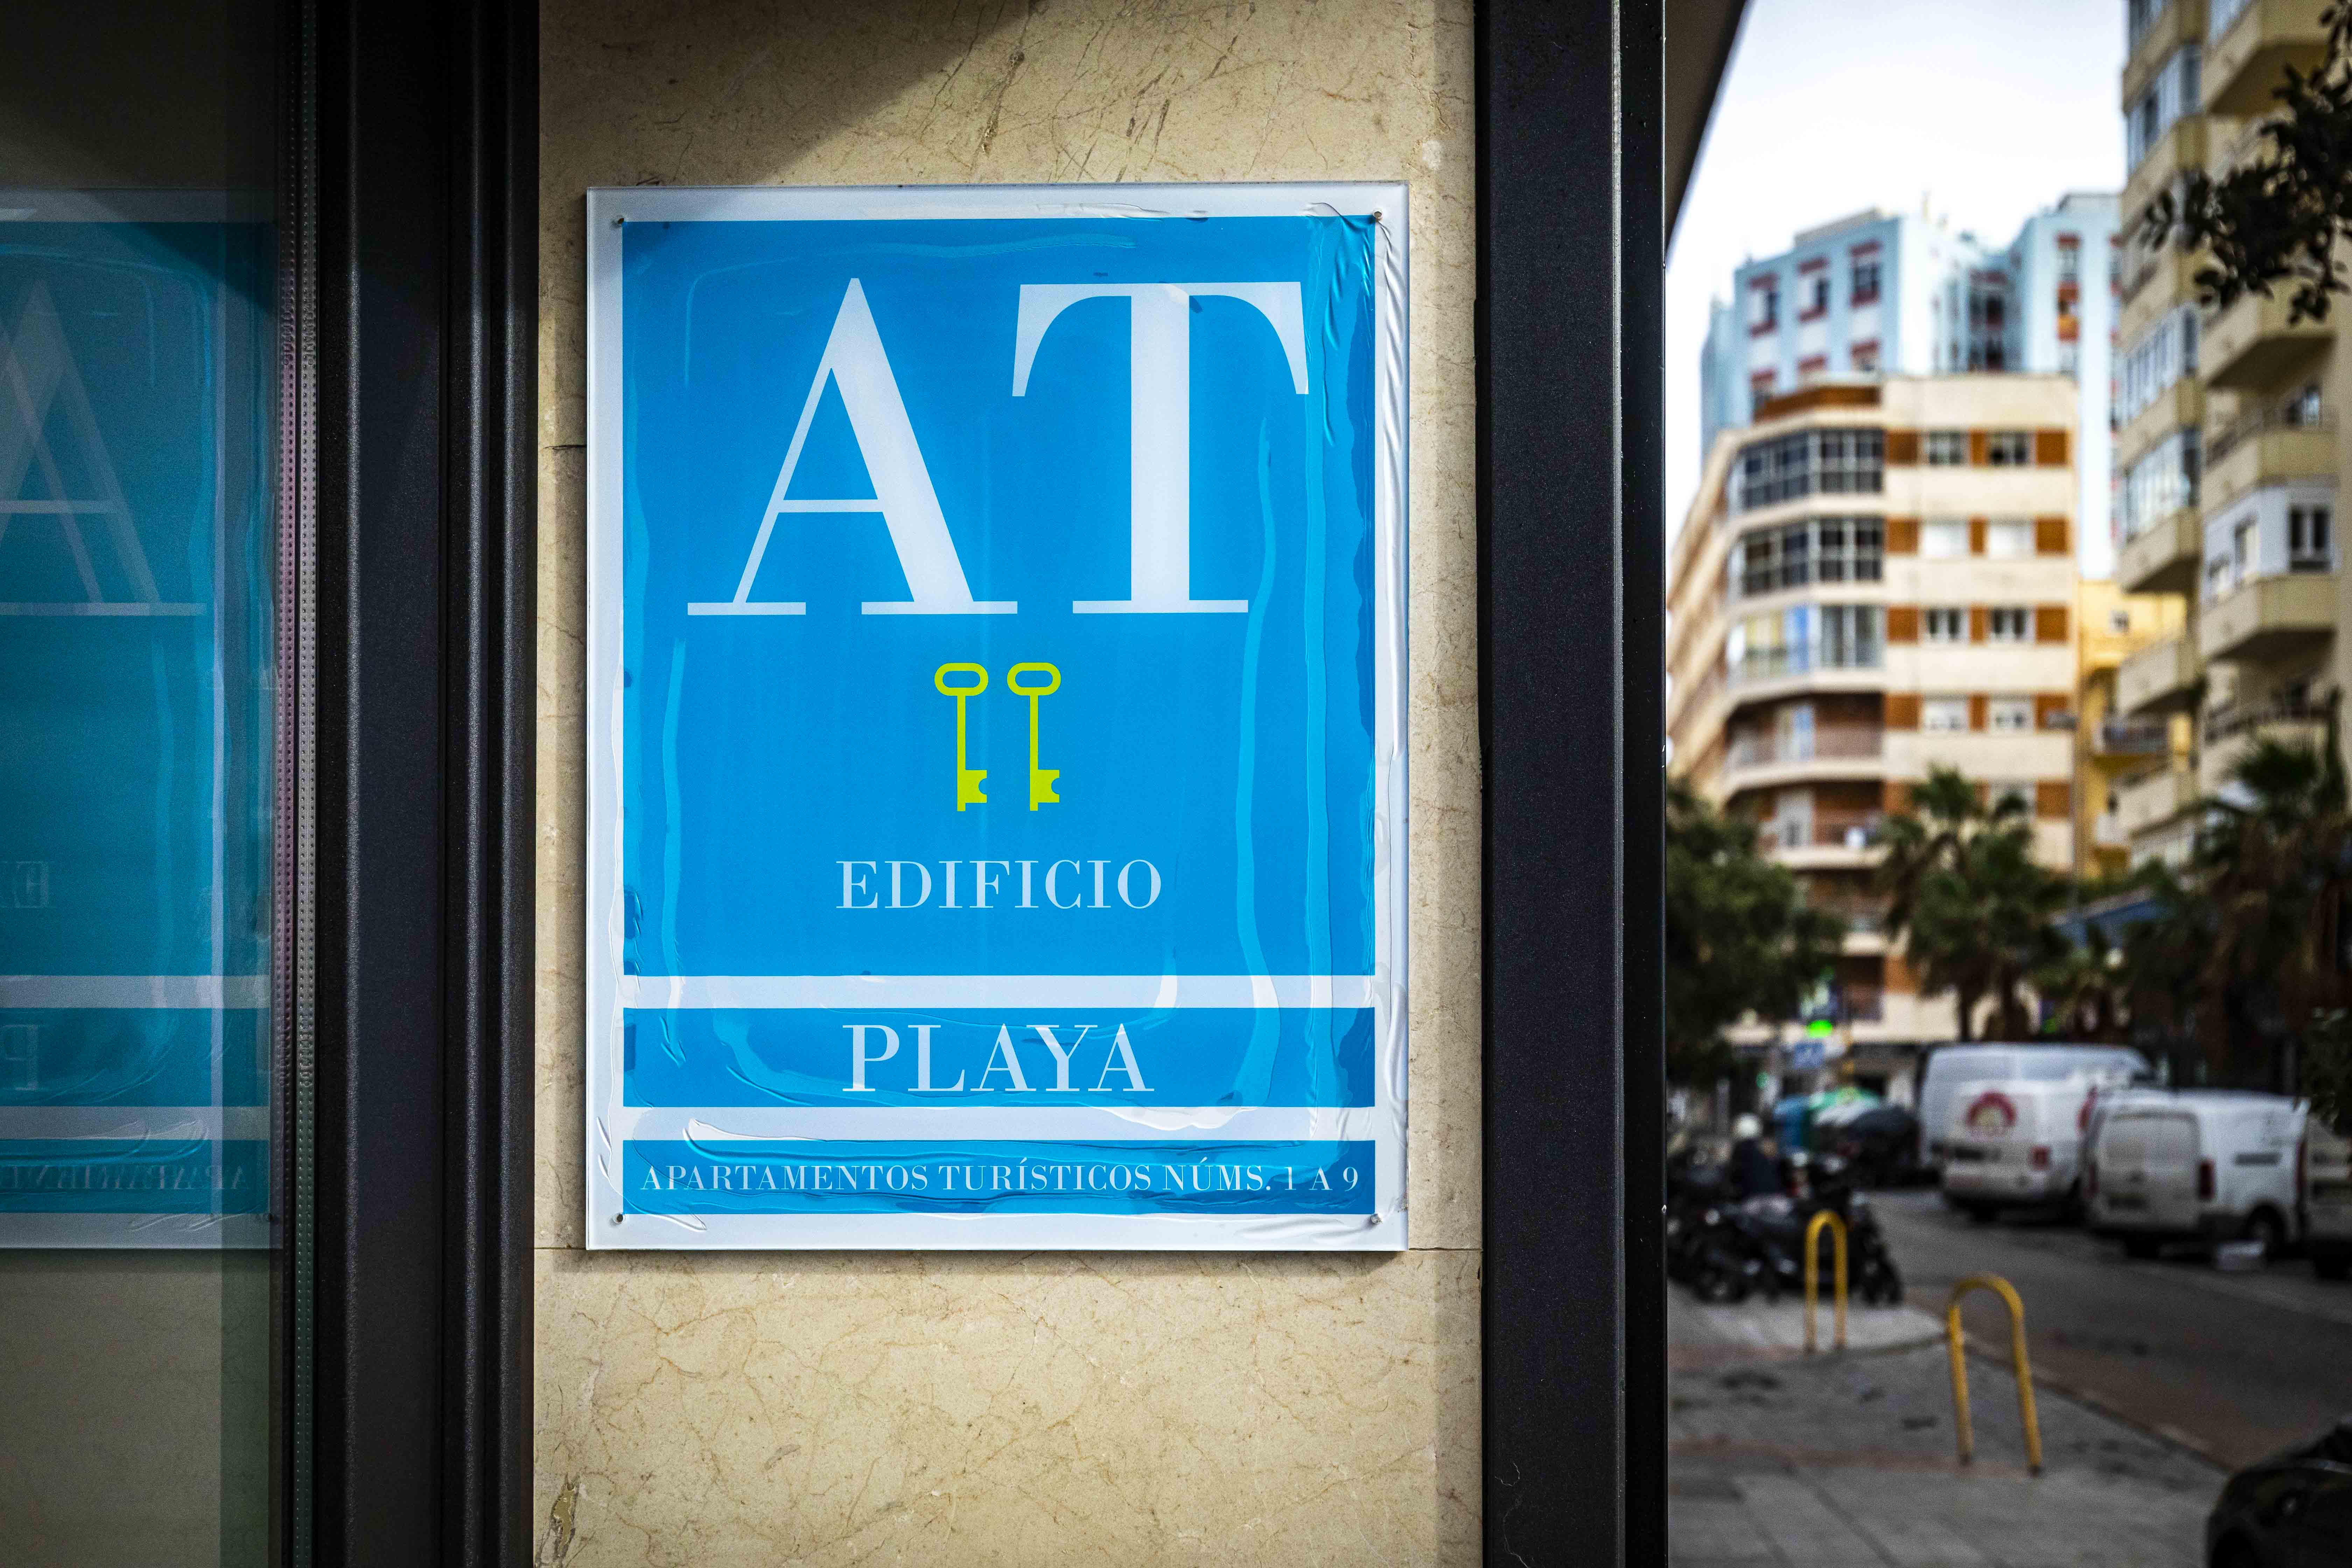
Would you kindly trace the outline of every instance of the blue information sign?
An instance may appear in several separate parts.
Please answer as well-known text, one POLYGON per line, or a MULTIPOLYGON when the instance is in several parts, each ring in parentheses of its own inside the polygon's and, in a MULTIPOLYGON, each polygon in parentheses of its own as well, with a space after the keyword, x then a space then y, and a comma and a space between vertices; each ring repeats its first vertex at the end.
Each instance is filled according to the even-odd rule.
POLYGON ((1256 186, 593 191, 589 195, 588 1228, 592 1246, 636 1247, 1402 1247, 1404 1244, 1406 203, 1402 186, 1256 186))

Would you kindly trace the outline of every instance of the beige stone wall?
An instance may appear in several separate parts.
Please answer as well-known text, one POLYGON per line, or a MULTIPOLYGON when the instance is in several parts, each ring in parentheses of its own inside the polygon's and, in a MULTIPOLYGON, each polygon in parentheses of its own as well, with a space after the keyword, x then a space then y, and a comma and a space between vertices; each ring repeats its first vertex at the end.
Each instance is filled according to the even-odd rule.
POLYGON ((1469 1562, 1478 1540, 1478 844, 1474 595, 1472 48, 1467 0, 1268 0, 1233 6, 1123 0, 845 5, 709 0, 548 0, 542 14, 537 1464, 541 1563, 1327 1563, 1469 1562), (1411 1253, 1385 1256, 1054 1254, 595 1254, 582 1251, 583 190, 591 185, 1247 180, 1402 179, 1412 186, 1411 1253))

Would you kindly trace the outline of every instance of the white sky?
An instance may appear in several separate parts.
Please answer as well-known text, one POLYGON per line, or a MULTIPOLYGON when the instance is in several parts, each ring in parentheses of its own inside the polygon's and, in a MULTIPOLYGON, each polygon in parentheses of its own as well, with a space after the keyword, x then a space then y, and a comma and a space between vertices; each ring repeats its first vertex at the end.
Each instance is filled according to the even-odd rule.
POLYGON ((1698 371, 1710 298, 1727 293, 1732 270, 1747 258, 1785 250, 1794 232, 1868 206, 1916 213, 1922 202, 1992 244, 2007 244, 2025 217, 2069 190, 2119 190, 2125 174, 2119 93, 2124 0, 1752 0, 1668 258, 1665 302, 1668 532, 1678 531, 1698 480, 1698 371))

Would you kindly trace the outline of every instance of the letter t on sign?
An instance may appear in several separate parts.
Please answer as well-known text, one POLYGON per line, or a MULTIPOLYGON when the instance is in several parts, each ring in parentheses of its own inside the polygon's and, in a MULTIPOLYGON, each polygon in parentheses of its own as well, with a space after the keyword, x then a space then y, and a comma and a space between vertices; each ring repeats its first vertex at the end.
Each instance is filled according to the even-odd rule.
POLYGON ((1294 282, 1172 283, 1022 285, 1016 326, 1013 395, 1024 396, 1036 352, 1053 321, 1074 302, 1101 297, 1126 297, 1130 308, 1131 595, 1126 601, 1076 601, 1075 613, 1243 613, 1249 607, 1244 600, 1194 600, 1190 594, 1190 398, 1191 300, 1199 297, 1234 298, 1254 306, 1277 331, 1297 394, 1308 392, 1300 286, 1294 282))

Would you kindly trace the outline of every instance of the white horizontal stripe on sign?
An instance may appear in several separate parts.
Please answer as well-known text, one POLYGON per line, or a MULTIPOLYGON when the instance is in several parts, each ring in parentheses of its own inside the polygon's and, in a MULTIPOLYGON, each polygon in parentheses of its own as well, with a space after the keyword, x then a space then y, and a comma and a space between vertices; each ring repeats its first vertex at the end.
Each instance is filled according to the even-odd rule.
POLYGON ((0 1107, 0 1140, 93 1138, 114 1139, 150 1139, 161 1142, 237 1140, 266 1141, 271 1136, 272 1111, 268 1106, 195 1107, 37 1105, 0 1107))
POLYGON ((1373 1005, 1382 984, 1371 975, 754 975, 621 976, 618 985, 623 1006, 644 1008, 795 1008, 845 1009, 885 1007, 957 1008, 1038 1007, 1234 1008, 1366 1007, 1373 1005))
POLYGON ((258 1009, 268 1005, 268 977, 257 975, 0 975, 0 1008, 258 1009))

